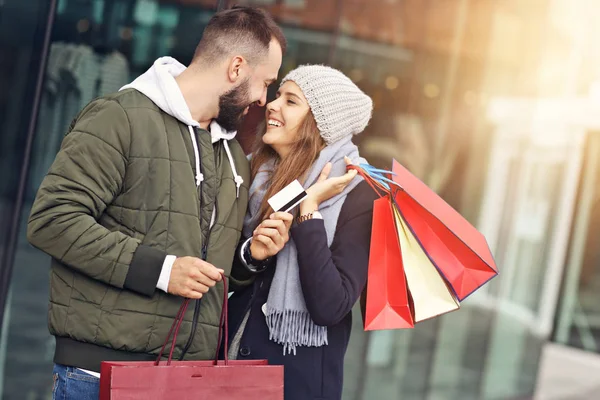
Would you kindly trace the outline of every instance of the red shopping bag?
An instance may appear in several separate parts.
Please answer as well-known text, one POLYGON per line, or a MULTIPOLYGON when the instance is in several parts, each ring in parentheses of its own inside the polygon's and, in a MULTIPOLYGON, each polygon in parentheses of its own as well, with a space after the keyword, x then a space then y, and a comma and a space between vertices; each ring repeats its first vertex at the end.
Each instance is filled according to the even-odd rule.
POLYGON ((463 217, 421 181, 410 173, 407 169, 394 160, 393 167, 393 181, 399 185, 400 189, 393 190, 395 200, 407 224, 431 261, 448 282, 460 302, 491 279, 497 275, 498 271, 492 255, 484 236, 463 217))
POLYGON ((413 317, 410 307, 406 281, 403 268, 402 257, 398 240, 396 227, 390 199, 386 197, 382 197, 374 202, 371 240, 368 271, 365 314, 363 319, 365 330, 397 329, 414 327, 413 317))
POLYGON ((374 201, 373 217, 364 320, 364 330, 373 330, 412 328, 416 323, 459 309, 460 305, 447 283, 433 264, 408 226, 402 214, 390 197, 386 196, 374 201))
POLYGON ((172 361, 177 335, 190 300, 185 300, 181 307, 156 362, 101 362, 100 400, 212 400, 216 399, 231 400, 283 400, 283 366, 269 366, 267 360, 228 360, 227 315, 227 285, 223 276, 224 290, 224 301, 219 330, 219 346, 224 336, 224 345, 225 361, 218 361, 218 348, 214 361, 172 361), (163 352, 173 332, 173 339, 168 359, 164 364, 160 363, 163 352))

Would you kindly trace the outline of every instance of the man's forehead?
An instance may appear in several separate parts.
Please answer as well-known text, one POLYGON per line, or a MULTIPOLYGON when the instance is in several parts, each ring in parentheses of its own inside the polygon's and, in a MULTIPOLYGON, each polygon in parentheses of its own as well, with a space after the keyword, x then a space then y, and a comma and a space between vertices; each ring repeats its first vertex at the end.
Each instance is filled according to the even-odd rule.
POLYGON ((283 57, 282 50, 280 44, 276 40, 272 40, 269 47, 269 52, 268 59, 273 69, 272 74, 269 78, 273 77, 277 78, 277 75, 282 63, 282 55, 283 57))
POLYGON ((257 74, 259 77, 267 82, 271 83, 275 82, 278 78, 279 68, 280 70, 281 63, 274 60, 269 60, 268 62, 259 64, 256 69, 257 74))
POLYGON ((262 79, 266 82, 272 83, 276 81, 278 77, 279 70, 281 66, 282 62, 282 55, 281 48, 278 42, 274 40, 270 44, 268 53, 263 59, 256 67, 256 72, 259 79, 262 79))

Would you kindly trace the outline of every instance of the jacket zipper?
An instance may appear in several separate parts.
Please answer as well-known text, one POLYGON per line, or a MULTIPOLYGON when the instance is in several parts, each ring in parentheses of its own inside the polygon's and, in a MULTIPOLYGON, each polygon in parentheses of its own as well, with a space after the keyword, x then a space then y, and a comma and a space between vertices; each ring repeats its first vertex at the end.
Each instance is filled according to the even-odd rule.
MULTIPOLYGON (((198 319, 199 319, 201 299, 197 299, 195 303, 194 313, 192 325, 192 330, 189 337, 188 341, 181 355, 180 360, 182 360, 189 349, 193 341, 197 328, 198 319)), ((205 262, 207 258, 207 252, 209 241, 210 235, 212 231, 212 226, 209 230, 208 235, 203 246, 202 251, 202 258, 205 262)), ((215 214, 215 221, 217 220, 218 212, 217 204, 215 199, 215 206, 214 204, 215 214)))
MULTIPOLYGON (((197 329, 197 325, 200 313, 201 299, 195 300, 194 313, 192 323, 192 329, 190 335, 186 344, 180 356, 179 360, 183 360, 185 355, 191 346, 197 329)), ((201 253, 202 260, 206 261, 207 257, 207 252, 209 241, 210 236, 212 229, 212 225, 209 229, 206 239, 202 247, 202 255, 201 253)), ((200 189, 199 197, 200 205, 200 213, 202 208, 202 192, 203 182, 201 182, 200 189)), ((215 223, 217 219, 217 208, 216 197, 215 199, 214 207, 215 211, 215 223)), ((197 136, 197 129, 195 128, 194 130, 197 136)), ((200 161, 200 167, 202 170, 201 163, 200 161)))

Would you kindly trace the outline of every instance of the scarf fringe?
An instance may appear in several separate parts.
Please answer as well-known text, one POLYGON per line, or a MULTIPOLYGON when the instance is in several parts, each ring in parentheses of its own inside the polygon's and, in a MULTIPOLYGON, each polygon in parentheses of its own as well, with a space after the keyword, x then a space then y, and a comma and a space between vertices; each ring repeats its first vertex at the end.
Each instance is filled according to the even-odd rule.
POLYGON ((292 354, 296 355, 296 346, 320 347, 328 344, 327 327, 315 325, 307 311, 291 310, 284 310, 282 311, 275 311, 268 313, 266 320, 270 335, 269 339, 279 344, 283 345, 283 355, 292 354))

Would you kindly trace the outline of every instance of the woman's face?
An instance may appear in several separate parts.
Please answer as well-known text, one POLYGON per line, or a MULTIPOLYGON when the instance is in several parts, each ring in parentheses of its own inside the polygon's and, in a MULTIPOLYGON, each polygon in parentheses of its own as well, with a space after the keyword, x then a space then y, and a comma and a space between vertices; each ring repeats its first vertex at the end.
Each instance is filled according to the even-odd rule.
POLYGON ((276 99, 267 105, 266 114, 267 129, 262 138, 263 142, 271 147, 278 153, 280 157, 285 157, 289 152, 298 135, 300 125, 310 111, 308 103, 301 90, 295 82, 287 81, 278 90, 276 99))

